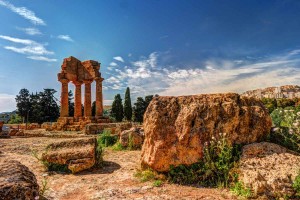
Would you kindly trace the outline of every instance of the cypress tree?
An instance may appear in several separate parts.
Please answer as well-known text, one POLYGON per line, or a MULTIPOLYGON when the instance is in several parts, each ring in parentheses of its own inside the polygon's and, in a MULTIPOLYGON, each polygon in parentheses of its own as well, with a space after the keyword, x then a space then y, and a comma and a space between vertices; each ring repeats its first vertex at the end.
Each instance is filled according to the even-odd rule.
POLYGON ((120 94, 117 94, 114 99, 113 104, 112 102, 111 116, 115 118, 117 120, 115 121, 121 122, 123 118, 124 114, 123 116, 123 109, 122 100, 120 94))
POLYGON ((125 120, 127 120, 131 121, 132 119, 132 107, 131 103, 130 90, 128 86, 125 93, 124 106, 124 114, 125 120))

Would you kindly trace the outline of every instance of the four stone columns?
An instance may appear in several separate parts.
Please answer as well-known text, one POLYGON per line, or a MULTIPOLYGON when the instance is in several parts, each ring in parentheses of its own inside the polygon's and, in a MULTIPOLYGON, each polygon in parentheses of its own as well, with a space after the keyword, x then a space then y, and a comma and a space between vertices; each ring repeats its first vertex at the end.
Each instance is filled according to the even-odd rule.
MULTIPOLYGON (((82 107, 81 86, 83 82, 85 86, 84 105, 84 116, 86 117, 90 117, 92 116, 91 99, 91 85, 92 81, 90 80, 91 81, 78 82, 80 81, 73 82, 75 86, 75 98, 74 117, 77 118, 82 117, 82 107)), ((61 104, 60 117, 68 117, 69 115, 68 94, 68 86, 69 80, 65 78, 58 80, 62 83, 61 92, 61 104)), ((99 117, 103 116, 103 101, 102 84, 103 78, 97 78, 95 79, 96 83, 96 117, 99 117)))
POLYGON ((92 116, 91 107, 91 82, 93 81, 84 81, 85 85, 85 93, 84 108, 84 116, 86 117, 90 117, 92 116))
POLYGON ((61 101, 60 116, 63 117, 67 117, 69 116, 69 112, 68 97, 68 86, 69 80, 67 79, 61 79, 59 80, 62 84, 61 91, 61 101))
POLYGON ((82 117, 82 103, 81 92, 81 88, 82 82, 74 82, 75 88, 75 102, 74 113, 74 117, 79 118, 77 117, 82 117))
POLYGON ((96 117, 101 117, 103 114, 103 102, 102 85, 102 81, 105 79, 101 78, 97 78, 95 79, 96 83, 96 117))

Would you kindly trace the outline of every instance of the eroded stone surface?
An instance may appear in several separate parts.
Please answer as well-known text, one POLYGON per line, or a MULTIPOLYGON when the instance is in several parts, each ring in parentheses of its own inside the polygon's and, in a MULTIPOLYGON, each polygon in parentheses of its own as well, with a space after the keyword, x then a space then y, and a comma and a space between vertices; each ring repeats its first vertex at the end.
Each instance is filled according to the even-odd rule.
POLYGON ((15 199, 22 199, 27 200, 38 199, 39 193, 39 187, 35 176, 27 167, 23 165, 19 162, 14 160, 1 160, 0 165, 0 200, 15 199))
POLYGON ((48 145, 45 151, 42 156, 42 160, 46 161, 50 163, 62 165, 68 165, 68 169, 69 169, 74 173, 88 169, 92 167, 97 163, 96 156, 96 144, 97 146, 96 138, 88 138, 86 139, 76 139, 59 142, 48 145))
POLYGON ((255 195, 266 195, 270 197, 278 197, 286 195, 292 195, 294 192, 292 188, 292 183, 295 179, 299 172, 300 168, 300 156, 294 152, 287 150, 287 149, 276 144, 265 142, 260 143, 255 143, 244 146, 239 166, 239 179, 243 182, 245 186, 250 187, 255 195))
POLYGON ((209 142, 212 137, 219 138, 219 133, 226 133, 230 143, 245 144, 252 143, 258 141, 269 133, 271 126, 271 119, 261 101, 251 98, 241 97, 237 94, 231 93, 226 94, 213 94, 209 95, 205 94, 201 95, 173 97, 154 97, 150 104, 144 116, 144 123, 145 139, 142 150, 142 166, 151 168, 158 171, 168 171, 171 165, 177 166, 181 164, 188 165, 199 161, 203 156, 203 147, 205 142, 209 142))
POLYGON ((144 133, 142 128, 136 127, 134 127, 129 130, 125 130, 121 132, 120 137, 120 142, 123 147, 129 147, 127 146, 132 145, 133 148, 141 148, 142 145, 144 140, 144 133))

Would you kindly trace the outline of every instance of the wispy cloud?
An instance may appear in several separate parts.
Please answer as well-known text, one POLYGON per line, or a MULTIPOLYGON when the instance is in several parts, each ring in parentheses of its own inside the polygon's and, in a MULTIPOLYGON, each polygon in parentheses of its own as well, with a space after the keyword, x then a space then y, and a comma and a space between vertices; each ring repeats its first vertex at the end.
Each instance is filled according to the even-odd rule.
POLYGON ((49 62, 56 62, 57 60, 58 59, 53 59, 42 56, 28 56, 27 58, 34 60, 44 61, 49 62))
POLYGON ((16 28, 23 31, 27 34, 30 35, 41 35, 42 34, 39 29, 35 28, 16 28))
POLYGON ((9 9, 13 12, 19 15, 28 20, 32 23, 36 25, 46 25, 46 23, 40 18, 36 16, 34 12, 30 10, 25 7, 17 7, 10 3, 6 1, 0 0, 0 5, 1 5, 9 9))
POLYGON ((120 56, 115 56, 117 57, 113 57, 113 59, 119 61, 120 62, 124 62, 124 59, 120 56))
POLYGON ((169 95, 186 95, 204 93, 231 92, 236 92, 240 93, 251 89, 268 87, 269 86, 276 86, 288 84, 300 84, 300 59, 298 50, 294 50, 286 53, 253 60, 253 59, 236 60, 212 59, 204 61, 198 66, 193 67, 179 66, 176 68, 173 66, 164 66, 164 63, 158 59, 162 54, 156 53, 150 54, 148 58, 144 58, 131 63, 127 68, 115 69, 114 74, 108 80, 108 87, 109 89, 130 87, 133 94, 142 95, 152 94, 169 95))
POLYGON ((0 38, 16 43, 22 44, 26 46, 22 47, 8 46, 4 46, 5 49, 13 51, 18 53, 25 54, 45 55, 51 55, 55 53, 51 51, 48 51, 45 47, 45 45, 32 40, 16 38, 8 36, 0 35, 0 38))
POLYGON ((52 62, 56 61, 56 59, 52 59, 44 57, 44 55, 52 55, 55 53, 51 51, 50 51, 45 48, 46 44, 42 44, 32 40, 16 38, 8 36, 0 35, 0 38, 18 44, 26 45, 22 47, 10 46, 4 46, 5 49, 10 50, 17 53, 29 55, 27 58, 37 60, 52 62))
POLYGON ((118 66, 118 64, 114 62, 111 62, 109 65, 113 67, 118 66))
POLYGON ((71 42, 75 42, 74 41, 69 35, 58 35, 57 38, 63 40, 71 42))

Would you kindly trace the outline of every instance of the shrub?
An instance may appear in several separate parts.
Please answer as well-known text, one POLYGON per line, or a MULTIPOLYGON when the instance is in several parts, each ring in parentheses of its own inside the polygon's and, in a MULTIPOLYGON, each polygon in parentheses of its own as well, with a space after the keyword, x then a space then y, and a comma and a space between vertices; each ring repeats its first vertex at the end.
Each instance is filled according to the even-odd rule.
POLYGON ((293 185, 293 189, 294 189, 296 193, 295 196, 299 198, 300 198, 300 170, 299 173, 296 177, 294 181, 292 187, 293 185))
POLYGON ((271 116, 273 123, 275 127, 270 133, 269 138, 270 142, 276 143, 289 149, 297 152, 300 153, 300 113, 298 108, 288 107, 284 109, 279 108, 273 111, 270 116, 271 116))
POLYGON ((98 137, 97 140, 96 153, 95 157, 96 161, 95 166, 97 167, 101 167, 103 162, 103 155, 102 142, 101 144, 102 140, 101 142, 100 137, 98 137))
POLYGON ((162 180, 155 180, 153 183, 154 188, 155 187, 159 187, 162 186, 163 182, 162 180))
POLYGON ((236 180, 232 185, 230 188, 230 191, 234 194, 238 196, 246 197, 247 198, 252 197, 252 193, 250 188, 245 187, 243 183, 239 181, 236 180))
POLYGON ((123 147, 119 141, 117 141, 112 147, 113 150, 118 151, 126 150, 127 149, 123 147))
POLYGON ((98 145, 99 143, 102 147, 106 147, 114 145, 117 141, 118 137, 117 136, 113 136, 111 135, 111 131, 109 130, 104 129, 104 131, 98 136, 97 141, 98 139, 98 145))
POLYGON ((184 165, 180 165, 176 167, 172 166, 170 170, 167 175, 170 181, 181 184, 198 184, 206 186, 215 186, 228 187, 229 182, 231 178, 230 170, 234 167, 236 163, 239 159, 241 151, 241 145, 236 145, 232 146, 228 144, 225 134, 220 134, 220 138, 218 142, 213 136, 211 144, 205 144, 203 160, 188 166, 184 165))

